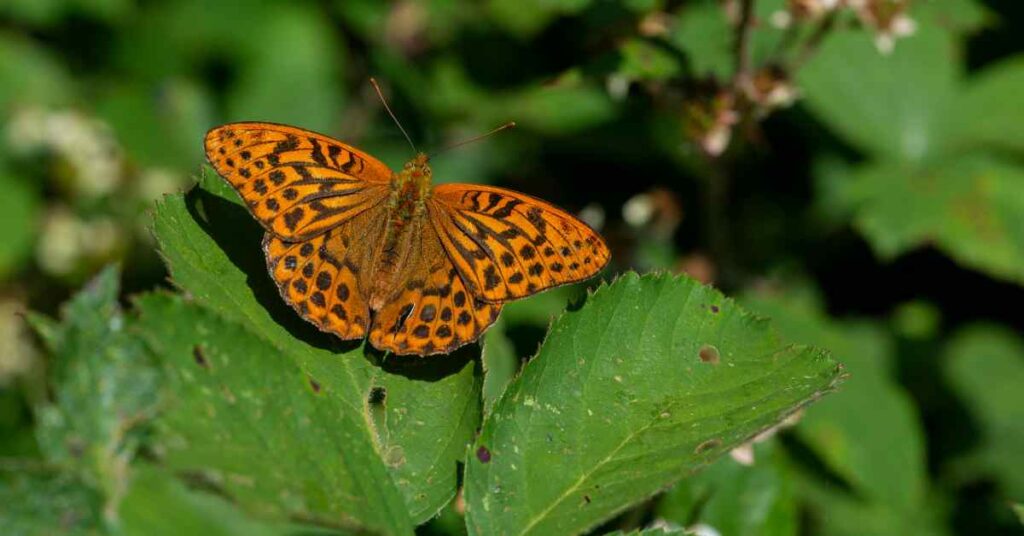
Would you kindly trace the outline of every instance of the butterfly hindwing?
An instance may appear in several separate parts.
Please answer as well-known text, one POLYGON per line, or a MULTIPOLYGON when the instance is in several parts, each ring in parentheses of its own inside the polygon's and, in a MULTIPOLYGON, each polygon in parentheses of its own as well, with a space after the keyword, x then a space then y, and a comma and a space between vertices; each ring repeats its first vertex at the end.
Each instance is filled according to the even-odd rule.
POLYGON ((502 305, 484 302, 471 293, 441 245, 439 238, 431 225, 425 223, 408 261, 413 273, 375 315, 369 337, 370 342, 377 348, 399 354, 411 354, 426 355, 450 352, 463 345, 475 341, 497 318, 502 305))
POLYGON ((323 232, 378 204, 387 197, 392 174, 388 167, 376 159, 352 147, 326 136, 302 129, 269 123, 252 122, 227 124, 210 130, 205 137, 205 150, 209 162, 239 193, 255 217, 268 231, 287 240, 304 240, 323 232))
POLYGON ((497 303, 524 297, 549 288, 586 279, 600 271, 610 259, 610 252, 600 236, 579 219, 548 203, 514 191, 493 187, 463 184, 444 184, 434 188, 428 207, 430 217, 442 243, 459 274, 474 294, 487 301, 497 303))
POLYGON ((366 297, 372 284, 372 244, 377 243, 383 231, 385 214, 383 210, 365 212, 309 240, 293 242, 284 241, 268 232, 263 240, 269 273, 277 285, 282 296, 301 316, 324 331, 332 333, 343 339, 359 339, 366 335, 371 317, 366 297))

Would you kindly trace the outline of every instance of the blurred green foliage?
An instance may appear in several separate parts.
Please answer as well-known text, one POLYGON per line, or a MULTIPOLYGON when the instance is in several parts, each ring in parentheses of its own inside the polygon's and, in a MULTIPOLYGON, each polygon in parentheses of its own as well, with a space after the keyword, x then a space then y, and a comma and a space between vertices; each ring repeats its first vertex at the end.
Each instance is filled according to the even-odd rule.
MULTIPOLYGON (((737 296, 747 309, 770 316, 784 339, 829 349, 851 376, 840 389, 781 428, 628 510, 566 518, 604 521, 594 534, 656 527, 715 529, 720 534, 1016 534, 1024 495, 1024 395, 1018 387, 1024 378, 1024 106, 1024 6, 1015 0, 873 0, 861 4, 896 6, 901 19, 864 9, 814 12, 817 1, 753 0, 748 46, 736 49, 745 0, 403 0, 393 1, 0 0, 0 342, 0 525, 11 534, 98 533, 152 534, 167 530, 235 534, 337 533, 347 527, 399 532, 426 521, 422 533, 453 534, 465 529, 466 508, 482 504, 480 490, 455 497, 457 464, 476 459, 464 448, 491 412, 520 411, 501 396, 523 380, 522 364, 538 353, 552 319, 586 301, 581 287, 562 288, 511 305, 479 349, 447 358, 449 371, 431 379, 350 348, 323 347, 281 302, 263 272, 257 227, 217 178, 204 175, 201 137, 211 126, 238 119, 290 123, 343 138, 398 168, 411 152, 367 83, 374 75, 418 146, 432 150, 514 119, 519 128, 434 159, 436 180, 500 184, 537 195, 579 213, 609 238, 615 272, 633 269, 685 272, 737 296), (385 386, 387 405, 366 409, 365 392, 385 386), (316 449, 347 453, 348 467, 318 459, 316 449), (245 391, 263 375, 273 376, 260 393, 245 391), (248 368, 212 374, 228 361, 248 368), (212 411, 224 421, 191 418, 212 411), (183 293, 168 294, 168 275, 183 293)), ((638 382, 655 386, 672 374, 662 371, 638 382)))

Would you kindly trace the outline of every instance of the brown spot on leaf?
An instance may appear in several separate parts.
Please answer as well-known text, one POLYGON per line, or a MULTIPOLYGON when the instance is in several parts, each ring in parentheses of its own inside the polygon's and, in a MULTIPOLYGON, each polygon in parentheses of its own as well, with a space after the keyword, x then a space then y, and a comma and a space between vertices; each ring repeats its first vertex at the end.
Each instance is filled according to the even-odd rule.
POLYGON ((476 452, 476 456, 478 460, 482 463, 489 463, 491 460, 492 454, 486 446, 481 445, 476 452))
POLYGON ((703 345, 699 351, 699 358, 704 363, 717 364, 720 360, 719 352, 716 347, 709 345, 703 345))
POLYGON ((716 448, 721 445, 721 440, 714 438, 705 441, 699 444, 695 449, 695 454, 702 454, 708 451, 716 448))
POLYGON ((195 363, 201 367, 205 368, 209 368, 209 365, 204 353, 200 346, 196 345, 193 349, 193 356, 195 363))

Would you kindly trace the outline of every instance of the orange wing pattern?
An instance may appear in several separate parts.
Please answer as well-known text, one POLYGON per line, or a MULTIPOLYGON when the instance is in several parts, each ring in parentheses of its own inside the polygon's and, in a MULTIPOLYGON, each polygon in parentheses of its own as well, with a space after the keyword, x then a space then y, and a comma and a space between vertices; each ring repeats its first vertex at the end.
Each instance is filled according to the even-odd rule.
POLYGON ((375 347, 398 354, 411 354, 426 355, 450 352, 463 345, 472 342, 497 319, 502 305, 483 302, 470 292, 442 247, 439 238, 431 225, 425 221, 409 261, 412 274, 375 315, 369 338, 375 347))
POLYGON ((369 155, 326 136, 302 129, 269 123, 230 123, 209 131, 204 139, 207 159, 215 168, 240 194, 257 220, 269 231, 286 240, 305 240, 325 231, 380 203, 388 194, 392 173, 387 166, 369 155))
POLYGON ((306 241, 286 242, 268 232, 263 239, 268 269, 282 296, 301 316, 324 331, 332 333, 343 339, 358 339, 365 336, 371 316, 366 299, 372 283, 372 246, 378 243, 384 230, 386 210, 369 210, 359 214, 342 224, 306 241))
POLYGON ((472 293, 489 302, 498 303, 527 296, 546 289, 586 279, 600 271, 610 259, 610 252, 600 236, 580 220, 550 204, 527 195, 500 188, 462 184, 446 184, 435 187, 428 205, 428 212, 442 244, 462 279, 472 293))

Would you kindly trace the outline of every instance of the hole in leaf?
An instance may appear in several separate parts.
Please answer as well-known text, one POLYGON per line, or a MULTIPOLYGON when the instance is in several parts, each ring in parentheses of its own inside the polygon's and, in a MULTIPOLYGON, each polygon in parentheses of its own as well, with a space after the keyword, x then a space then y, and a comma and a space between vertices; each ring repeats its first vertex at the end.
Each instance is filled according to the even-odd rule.
POLYGON ((375 386, 370 390, 367 401, 371 405, 380 405, 384 404, 387 396, 387 392, 385 387, 375 386))

